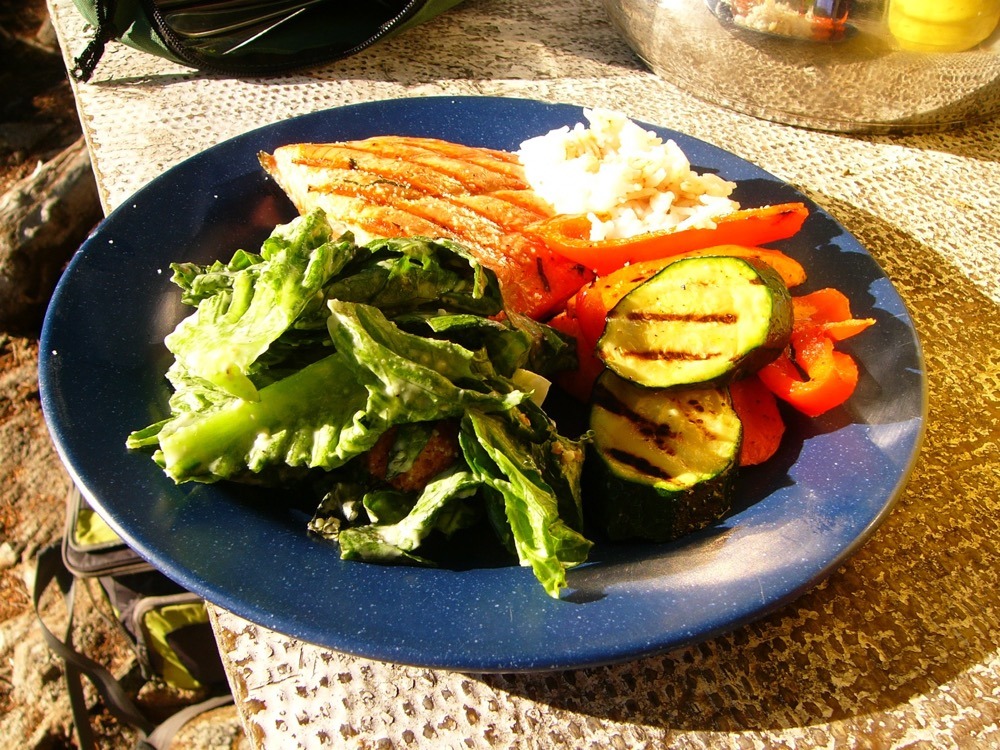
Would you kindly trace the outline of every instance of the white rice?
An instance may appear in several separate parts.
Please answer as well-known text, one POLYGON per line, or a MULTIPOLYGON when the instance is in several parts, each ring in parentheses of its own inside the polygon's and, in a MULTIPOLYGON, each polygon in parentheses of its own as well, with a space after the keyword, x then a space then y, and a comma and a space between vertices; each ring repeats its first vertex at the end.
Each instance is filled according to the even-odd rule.
POLYGON ((764 0, 758 4, 752 4, 744 14, 734 12, 733 21, 738 25, 759 31, 785 36, 809 39, 814 36, 814 14, 811 8, 804 13, 795 8, 773 0, 764 0))
POLYGON ((591 240, 629 237, 646 231, 714 227, 717 219, 738 209, 740 205, 729 198, 736 185, 713 174, 698 174, 692 169, 687 157, 673 140, 664 141, 653 132, 645 130, 620 113, 596 109, 583 111, 591 127, 579 123, 572 128, 564 127, 523 142, 518 153, 530 186, 560 214, 586 214, 591 220, 591 240))

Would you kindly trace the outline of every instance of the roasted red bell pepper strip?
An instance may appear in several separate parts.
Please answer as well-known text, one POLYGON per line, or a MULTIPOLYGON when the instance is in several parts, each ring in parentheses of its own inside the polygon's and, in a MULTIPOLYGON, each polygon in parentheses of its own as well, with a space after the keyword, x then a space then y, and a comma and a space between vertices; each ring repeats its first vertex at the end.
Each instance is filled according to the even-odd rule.
POLYGON ((581 329, 586 338, 596 344, 605 327, 607 313, 623 297, 630 291, 650 278, 663 268, 665 263, 661 260, 630 265, 597 279, 579 290, 575 297, 575 311, 581 329))
POLYGON ((741 447, 740 466, 758 465, 768 460, 777 452, 785 431, 785 426, 774 395, 761 381, 757 375, 751 375, 730 384, 729 388, 734 408, 743 426, 743 437, 741 447))
POLYGON ((549 320, 549 325, 576 340, 578 364, 577 370, 558 372, 553 380, 568 393, 579 401, 589 402, 594 383, 605 367, 595 354, 596 339, 590 339, 582 332, 578 318, 568 309, 549 320))
POLYGON ((800 263, 784 253, 776 249, 730 244, 724 244, 687 252, 672 256, 664 260, 674 260, 687 257, 719 255, 726 256, 732 256, 761 261, 775 270, 789 289, 793 288, 802 284, 806 281, 806 273, 804 268, 800 263))
POLYGON ((857 366, 851 355, 835 350, 835 343, 851 335, 855 335, 874 324, 874 319, 856 319, 852 317, 848 300, 840 291, 830 288, 793 298, 794 318, 790 347, 775 360, 760 370, 758 374, 762 382, 777 396, 808 416, 816 417, 844 403, 855 390, 859 375, 857 366))
POLYGON ((794 318, 801 325, 808 323, 819 326, 836 342, 860 333, 875 323, 873 319, 856 319, 852 317, 848 298, 836 288, 824 288, 812 293, 793 298, 794 318))
POLYGON ((787 402, 807 416, 816 417, 844 403, 854 392, 858 379, 857 365, 850 355, 835 350, 833 340, 818 329, 792 331, 792 345, 794 352, 794 363, 788 350, 758 372, 761 381, 779 398, 787 402))
POLYGON ((627 264, 656 259, 717 245, 732 244, 754 247, 792 236, 799 231, 808 214, 808 210, 803 203, 787 203, 767 207, 739 210, 718 219, 714 228, 694 228, 677 231, 654 231, 623 239, 590 240, 590 219, 584 215, 557 215, 531 227, 529 231, 540 237, 552 251, 601 274, 606 274, 627 264))

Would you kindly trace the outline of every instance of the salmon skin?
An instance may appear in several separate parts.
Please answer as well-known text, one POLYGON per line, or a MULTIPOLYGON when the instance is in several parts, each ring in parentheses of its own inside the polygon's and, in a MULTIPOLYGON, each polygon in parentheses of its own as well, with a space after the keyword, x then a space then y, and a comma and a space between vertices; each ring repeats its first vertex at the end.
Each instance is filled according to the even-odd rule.
POLYGON ((552 208, 529 189, 518 156, 504 151, 471 147, 436 139, 396 136, 381 136, 358 141, 323 144, 304 143, 281 146, 272 153, 259 153, 260 164, 284 191, 301 214, 320 207, 336 227, 354 232, 357 241, 363 244, 375 238, 418 236, 453 239, 464 244, 479 261, 497 274, 507 309, 543 320, 555 313, 592 275, 590 271, 554 253, 527 227, 552 216, 552 208))

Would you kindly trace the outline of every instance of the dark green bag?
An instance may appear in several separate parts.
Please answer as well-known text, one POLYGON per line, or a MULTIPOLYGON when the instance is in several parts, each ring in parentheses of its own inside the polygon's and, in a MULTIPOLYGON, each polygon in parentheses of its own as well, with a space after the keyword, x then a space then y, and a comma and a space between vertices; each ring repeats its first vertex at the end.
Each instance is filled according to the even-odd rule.
POLYGON ((86 82, 92 76, 108 41, 116 40, 141 51, 151 53, 207 72, 238 76, 271 75, 341 59, 356 53, 385 38, 422 23, 458 4, 462 0, 361 0, 345 3, 340 0, 74 0, 76 6, 95 30, 95 36, 75 62, 73 76, 86 82))

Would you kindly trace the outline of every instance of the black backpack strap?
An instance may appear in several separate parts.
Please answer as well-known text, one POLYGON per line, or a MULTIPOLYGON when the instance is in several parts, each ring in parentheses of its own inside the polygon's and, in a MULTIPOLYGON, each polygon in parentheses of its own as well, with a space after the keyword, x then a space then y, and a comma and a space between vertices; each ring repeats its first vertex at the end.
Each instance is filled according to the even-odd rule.
POLYGON ((32 599, 44 639, 51 650, 64 660, 66 667, 64 671, 76 729, 82 750, 88 750, 95 747, 87 709, 83 694, 82 677, 87 677, 99 692, 108 710, 116 719, 135 728, 144 736, 148 736, 156 726, 146 718, 126 693, 121 685, 104 666, 75 650, 72 641, 74 578, 63 562, 61 544, 46 547, 38 556, 32 599), (51 632, 41 617, 40 604, 42 594, 54 580, 63 594, 68 613, 68 618, 65 636, 61 639, 51 632))

